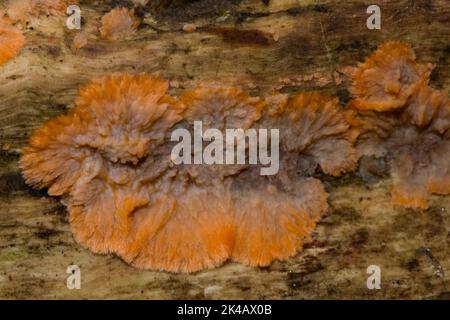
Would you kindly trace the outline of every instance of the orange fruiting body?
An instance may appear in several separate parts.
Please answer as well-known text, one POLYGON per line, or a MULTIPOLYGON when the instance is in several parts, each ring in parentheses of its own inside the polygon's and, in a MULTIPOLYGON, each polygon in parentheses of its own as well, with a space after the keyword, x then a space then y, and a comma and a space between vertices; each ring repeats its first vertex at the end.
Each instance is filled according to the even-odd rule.
POLYGON ((127 37, 133 34, 137 29, 141 21, 134 15, 134 11, 126 8, 116 8, 105 14, 102 18, 102 25, 100 31, 102 37, 111 40, 119 40, 127 37))
POLYGON ((0 66, 12 58, 16 56, 25 43, 25 39, 21 31, 13 26, 7 21, 4 19, 0 19, 0 66))
POLYGON ((388 42, 381 45, 378 50, 352 71, 353 82, 349 89, 354 99, 351 102, 351 106, 359 110, 367 110, 386 111, 402 107, 410 96, 417 90, 423 80, 428 78, 432 68, 431 64, 422 65, 415 62, 416 57, 411 47, 407 44, 399 42, 388 42))
POLYGON ((317 93, 304 93, 289 99, 280 94, 264 100, 250 96, 239 88, 220 88, 202 87, 185 92, 179 100, 167 94, 168 83, 156 76, 116 74, 95 80, 80 90, 75 108, 67 114, 50 121, 32 135, 29 145, 24 149, 20 164, 27 183, 38 188, 47 187, 50 195, 61 196, 69 211, 71 227, 77 241, 95 252, 102 253, 114 252, 135 267, 176 272, 191 272, 220 265, 229 259, 254 266, 266 266, 276 259, 284 259, 296 253, 313 229, 320 216, 327 208, 327 195, 320 181, 309 176, 318 168, 332 175, 338 175, 353 168, 356 160, 350 125, 344 112, 340 111, 336 99, 324 97, 317 93), (171 151, 174 144, 170 139, 170 130, 183 128, 192 131, 193 121, 201 121, 208 127, 223 131, 230 128, 276 128, 282 130, 284 136, 280 146, 280 171, 269 179, 259 174, 259 165, 198 165, 185 163, 174 165, 171 160, 171 151))
POLYGON ((72 46, 71 46, 73 50, 78 50, 84 47, 88 44, 88 38, 85 34, 81 33, 77 33, 74 37, 72 44, 72 46))
POLYGON ((28 22, 31 16, 38 16, 41 14, 56 16, 64 16, 66 13, 67 7, 78 3, 78 0, 9 0, 7 7, 7 13, 9 17, 15 21, 19 21, 23 23, 28 22))
POLYGON ((450 194, 450 142, 449 138, 450 118, 450 101, 446 93, 431 88, 428 84, 432 66, 418 64, 415 60, 415 54, 409 45, 397 42, 389 42, 383 45, 352 73, 353 81, 350 90, 354 99, 348 104, 350 108, 356 110, 358 119, 353 125, 361 131, 357 144, 358 156, 388 156, 390 160, 390 170, 393 181, 392 192, 392 203, 411 208, 427 208, 429 198, 432 193, 441 194, 450 194))

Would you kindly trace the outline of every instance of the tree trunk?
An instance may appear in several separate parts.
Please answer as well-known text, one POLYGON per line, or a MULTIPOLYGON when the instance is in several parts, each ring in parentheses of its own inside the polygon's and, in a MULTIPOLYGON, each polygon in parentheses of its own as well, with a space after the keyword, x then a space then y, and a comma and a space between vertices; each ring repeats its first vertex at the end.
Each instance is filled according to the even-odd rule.
POLYGON ((252 268, 231 262, 217 269, 190 274, 172 274, 134 269, 114 256, 94 254, 75 243, 69 228, 66 211, 59 200, 25 186, 17 165, 20 152, 31 132, 49 119, 73 107, 78 88, 92 78, 118 71, 160 73, 171 82, 171 93, 176 95, 203 82, 240 86, 258 96, 276 90, 287 93, 308 90, 325 91, 338 96, 344 105, 348 99, 348 81, 341 72, 342 68, 360 62, 381 43, 388 40, 400 40, 412 44, 420 63, 429 62, 436 64, 432 77, 432 86, 448 91, 450 87, 450 2, 446 0, 377 1, 381 8, 381 30, 367 30, 367 1, 356 0, 334 1, 294 0, 236 1, 201 0, 196 2, 177 1, 159 2, 135 9, 142 20, 141 28, 130 38, 114 42, 100 40, 98 29, 102 15, 112 8, 111 2, 131 5, 131 1, 81 1, 83 22, 82 31, 90 36, 88 45, 76 51, 70 47, 76 31, 67 30, 64 17, 34 17, 25 29, 26 45, 17 57, 0 68, 0 298, 239 298, 326 298, 450 298, 449 278, 445 271, 450 269, 448 246, 450 239, 450 197, 433 197, 429 210, 409 210, 391 207, 389 192, 390 179, 383 177, 367 183, 350 174, 340 178, 325 178, 330 192, 330 209, 323 217, 313 235, 298 255, 286 261, 273 263, 269 268, 252 268), (81 266, 81 290, 66 289, 67 266, 81 266), (367 290, 367 267, 376 264, 381 268, 381 290, 367 290), (193 24, 197 27, 191 32, 182 31, 185 24, 193 24))

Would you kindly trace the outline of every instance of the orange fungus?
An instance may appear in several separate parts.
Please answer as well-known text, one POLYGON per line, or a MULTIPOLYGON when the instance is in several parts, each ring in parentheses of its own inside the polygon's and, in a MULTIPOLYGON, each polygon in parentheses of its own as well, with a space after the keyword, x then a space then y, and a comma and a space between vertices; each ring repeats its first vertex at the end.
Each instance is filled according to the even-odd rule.
POLYGON ((9 0, 7 7, 7 13, 9 17, 15 21, 19 21, 23 23, 28 22, 31 16, 38 16, 41 14, 57 16, 65 16, 68 6, 78 3, 78 0, 9 0))
MULTIPOLYGON (((291 98, 281 95, 275 95, 265 100, 250 96, 237 87, 217 88, 203 86, 186 92, 178 99, 167 94, 168 82, 160 78, 148 75, 116 74, 95 80, 81 89, 73 110, 50 121, 32 135, 28 146, 23 149, 21 167, 27 183, 38 188, 47 188, 50 195, 61 197, 69 212, 71 228, 77 241, 95 252, 102 253, 114 252, 131 265, 142 268, 180 272, 191 272, 220 265, 229 259, 253 266, 266 266, 276 259, 285 259, 298 251, 327 207, 327 194, 320 180, 311 177, 317 169, 334 176, 353 169, 356 161, 356 152, 352 146, 354 140, 345 113, 340 110, 336 99, 315 93, 303 93, 291 98), (280 130, 279 169, 273 176, 261 175, 261 163, 212 164, 174 163, 172 151, 176 143, 170 137, 176 128, 192 133, 198 120, 204 124, 204 129, 216 129, 215 134, 222 134, 228 129, 276 129, 280 130)), ((215 151, 222 152, 223 145, 215 151)), ((276 143, 273 135, 270 143, 276 143)), ((186 156, 195 156, 187 151, 186 156)))
POLYGON ((380 46, 378 50, 353 72, 353 82, 351 88, 353 99, 350 103, 350 108, 357 110, 358 121, 354 123, 361 131, 356 147, 359 156, 385 156, 389 161, 390 172, 393 180, 392 193, 393 204, 414 208, 427 208, 430 194, 450 194, 450 142, 449 138, 450 118, 450 102, 447 94, 430 87, 428 83, 432 66, 419 64, 415 60, 415 54, 409 45, 397 42, 390 42, 380 46))
POLYGON ((13 26, 5 19, 0 19, 0 65, 3 64, 18 54, 18 53, 25 43, 25 39, 21 31, 13 26))
POLYGON ((117 40, 125 38, 133 34, 137 29, 141 21, 134 15, 134 11, 126 8, 116 8, 111 11, 102 17, 102 25, 100 31, 102 37, 111 40, 117 40))

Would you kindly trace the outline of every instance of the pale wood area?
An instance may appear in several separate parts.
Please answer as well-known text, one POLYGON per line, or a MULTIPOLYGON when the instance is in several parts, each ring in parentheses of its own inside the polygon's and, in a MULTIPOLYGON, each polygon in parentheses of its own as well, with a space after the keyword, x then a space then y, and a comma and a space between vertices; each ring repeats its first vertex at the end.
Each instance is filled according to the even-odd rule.
MULTIPOLYGON (((0 298, 199 298, 288 298, 450 298, 449 280, 450 266, 450 197, 434 197, 427 211, 393 208, 390 203, 389 179, 375 179, 369 184, 352 175, 336 179, 326 178, 330 194, 330 208, 303 251, 294 258, 260 269, 229 263, 220 268, 189 275, 145 271, 132 268, 116 257, 95 255, 75 243, 70 232, 64 207, 57 200, 24 185, 17 167, 20 151, 32 130, 50 118, 72 107, 78 87, 94 77, 117 71, 160 73, 172 82, 171 93, 176 94, 203 81, 240 85, 256 95, 262 95, 276 89, 286 92, 317 89, 338 95, 343 104, 348 100, 347 81, 339 69, 361 60, 385 40, 402 40, 412 44, 420 61, 437 64, 432 76, 433 87, 450 90, 450 4, 449 0, 371 1, 382 8, 382 30, 366 29, 367 2, 358 0, 334 1, 293 0, 277 1, 228 1, 205 0, 145 14, 145 10, 138 11, 144 18, 140 30, 131 38, 118 42, 109 42, 92 38, 87 47, 75 52, 70 47, 75 32, 65 29, 65 19, 51 17, 32 20, 26 31, 27 44, 18 57, 0 68, 0 298), (72 264, 80 265, 82 273, 82 290, 66 289, 66 267, 72 264), (366 269, 371 264, 380 265, 382 272, 382 290, 366 289, 366 269), (181 30, 187 22, 198 26, 194 32, 188 33, 181 30)), ((110 3, 127 1, 82 1, 83 30, 96 30, 102 15, 112 7, 110 3)))

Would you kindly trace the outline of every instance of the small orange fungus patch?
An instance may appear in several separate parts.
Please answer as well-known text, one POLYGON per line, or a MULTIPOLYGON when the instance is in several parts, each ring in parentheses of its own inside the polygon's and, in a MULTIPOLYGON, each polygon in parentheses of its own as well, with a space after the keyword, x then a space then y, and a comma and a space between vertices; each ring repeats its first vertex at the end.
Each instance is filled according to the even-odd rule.
POLYGON ((13 26, 5 19, 0 19, 0 66, 12 58, 16 56, 25 43, 25 39, 21 31, 13 26))
POLYGON ((25 23, 29 20, 31 16, 38 16, 42 14, 47 15, 58 16, 62 16, 66 15, 67 7, 78 3, 78 0, 9 0, 7 7, 7 13, 9 17, 15 21, 19 21, 25 23))
POLYGON ((137 29, 141 21, 134 15, 134 11, 126 8, 116 8, 111 11, 102 17, 102 25, 100 31, 102 37, 111 40, 117 40, 125 38, 133 34, 137 29))

